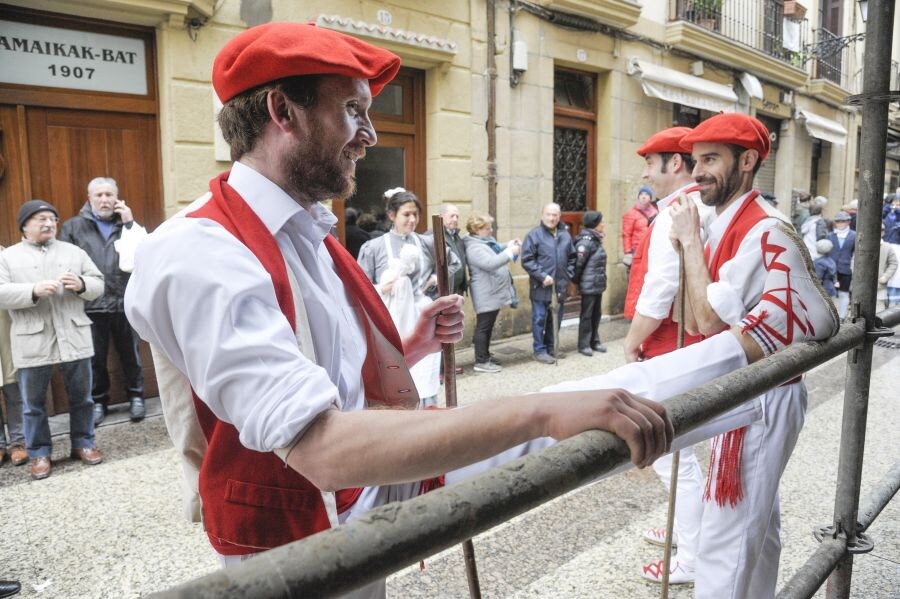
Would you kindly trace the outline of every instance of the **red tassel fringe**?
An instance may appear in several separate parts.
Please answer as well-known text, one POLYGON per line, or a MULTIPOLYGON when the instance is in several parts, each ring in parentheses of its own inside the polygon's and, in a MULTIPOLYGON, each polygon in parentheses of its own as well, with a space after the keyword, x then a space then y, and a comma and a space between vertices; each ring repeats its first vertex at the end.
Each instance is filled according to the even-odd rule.
POLYGON ((716 486, 714 496, 716 502, 719 507, 724 507, 727 502, 732 507, 736 506, 743 498, 741 458, 743 446, 747 428, 743 427, 729 432, 714 439, 710 460, 710 474, 707 479, 703 500, 708 501, 712 498, 711 484, 713 471, 715 467, 716 486), (719 460, 716 465, 716 456, 719 460))

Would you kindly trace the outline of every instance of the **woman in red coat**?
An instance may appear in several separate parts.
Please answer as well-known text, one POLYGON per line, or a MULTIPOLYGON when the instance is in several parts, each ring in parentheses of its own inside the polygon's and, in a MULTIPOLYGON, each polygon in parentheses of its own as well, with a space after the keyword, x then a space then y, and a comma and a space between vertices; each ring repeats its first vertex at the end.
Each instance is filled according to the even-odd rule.
POLYGON ((639 189, 637 203, 622 217, 622 240, 625 254, 623 260, 630 273, 630 268, 634 253, 653 220, 659 212, 653 202, 652 190, 646 186, 639 189))

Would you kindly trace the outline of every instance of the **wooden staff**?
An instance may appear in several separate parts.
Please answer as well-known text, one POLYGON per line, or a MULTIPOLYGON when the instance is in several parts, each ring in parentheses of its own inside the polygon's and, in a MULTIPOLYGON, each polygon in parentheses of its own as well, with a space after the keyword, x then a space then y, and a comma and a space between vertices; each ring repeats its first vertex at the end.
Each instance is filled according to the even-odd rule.
MULTIPOLYGON (((674 513, 676 501, 678 474, 680 459, 680 451, 674 451, 672 461, 666 525, 661 592, 661 599, 668 599, 668 594, 671 558, 673 541, 674 523, 674 513)), ((685 304, 686 300, 685 277, 686 279, 683 249, 679 248, 679 296, 677 342, 677 349, 682 348, 684 344, 685 324, 685 304)))
MULTIPOLYGON (((434 234, 435 266, 435 273, 437 277, 439 296, 449 295, 450 282, 443 221, 440 215, 432 215, 432 227, 434 234)), ((453 344, 449 343, 442 344, 443 378, 446 407, 452 408, 457 406, 455 354, 453 344)), ((467 539, 462 544, 467 580, 471 599, 481 599, 481 594, 473 543, 471 539, 467 539)))

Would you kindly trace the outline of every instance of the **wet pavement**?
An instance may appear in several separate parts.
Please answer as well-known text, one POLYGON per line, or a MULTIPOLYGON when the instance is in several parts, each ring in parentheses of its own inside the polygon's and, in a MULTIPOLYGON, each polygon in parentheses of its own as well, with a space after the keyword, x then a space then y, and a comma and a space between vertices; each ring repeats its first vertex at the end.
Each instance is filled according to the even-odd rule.
MULTIPOLYGON (((157 399, 148 400, 148 418, 140 423, 128 422, 127 404, 112 412, 97 432, 97 443, 107 456, 103 464, 92 467, 68 460, 67 416, 53 417, 55 464, 51 478, 32 482, 26 466, 14 468, 7 462, 0 470, 0 579, 20 579, 23 585, 22 597, 115 598, 137 597, 170 587, 219 567, 200 527, 182 518, 180 496, 180 465, 167 437, 157 399)), ((664 523, 666 496, 653 471, 631 471, 575 491, 477 537, 474 541, 484 597, 614 597, 618 599, 658 597, 658 589, 636 576, 641 564, 661 557, 661 550, 639 540, 644 528, 664 523)), ((817 547, 811 532, 818 525, 831 523, 846 357, 840 357, 807 374, 811 403, 806 425, 782 482, 783 549, 779 588, 817 547)), ((553 366, 532 361, 529 336, 495 342, 492 351, 505 366, 499 374, 472 373, 472 349, 458 351, 457 361, 466 371, 457 379, 460 404, 532 391, 556 381, 607 371, 623 363, 621 340, 628 323, 616 320, 602 324, 601 333, 610 351, 587 358, 574 351, 574 328, 564 328, 561 339, 568 356, 553 366)), ((896 435, 900 422, 895 378, 900 370, 900 349, 876 346, 863 483, 863 495, 900 457, 896 435)), ((856 557, 853 597, 897 599, 900 586, 900 501, 892 502, 869 530, 876 543, 873 553, 856 557)), ((424 572, 417 566, 400 571, 388 580, 388 597, 468 597, 461 552, 457 546, 427 560, 424 572)), ((669 596, 678 599, 692 597, 690 588, 677 588, 669 596)), ((708 442, 697 448, 701 466, 708 462, 708 442)))

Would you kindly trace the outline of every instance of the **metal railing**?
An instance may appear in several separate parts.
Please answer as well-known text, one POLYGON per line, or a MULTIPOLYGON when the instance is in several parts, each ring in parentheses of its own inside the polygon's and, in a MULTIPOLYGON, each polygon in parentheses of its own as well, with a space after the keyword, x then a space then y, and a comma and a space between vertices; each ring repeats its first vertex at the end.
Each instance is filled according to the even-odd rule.
POLYGON ((803 67, 803 50, 806 46, 808 26, 805 18, 785 25, 784 0, 730 0, 724 3, 719 0, 671 0, 669 21, 686 21, 722 35, 732 40, 798 67, 803 67), (792 30, 786 32, 786 26, 792 30))
MULTIPOLYGON (((267 552, 237 567, 221 570, 155 596, 162 598, 258 598, 328 596, 349 592, 470 538, 627 464, 629 456, 625 442, 610 433, 590 430, 533 455, 525 456, 474 478, 410 500, 379 507, 353 522, 267 552)), ((863 321, 843 325, 837 335, 822 343, 801 343, 665 402, 678 436, 709 420, 863 343, 868 332, 863 321)), ((900 308, 881 313, 885 326, 900 325, 900 308)))

